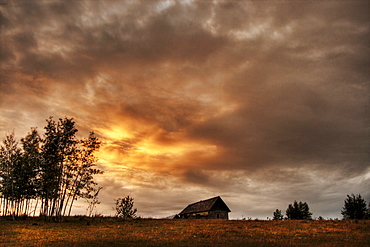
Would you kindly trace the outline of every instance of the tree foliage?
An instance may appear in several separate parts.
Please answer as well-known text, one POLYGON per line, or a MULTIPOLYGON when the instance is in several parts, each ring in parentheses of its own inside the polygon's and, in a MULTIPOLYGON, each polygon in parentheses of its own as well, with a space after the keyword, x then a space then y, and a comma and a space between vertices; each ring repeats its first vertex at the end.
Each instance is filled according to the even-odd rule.
POLYGON ((353 194, 351 196, 347 195, 347 197, 344 202, 344 205, 342 209, 341 214, 343 215, 344 219, 364 219, 367 217, 367 213, 368 209, 367 208, 366 201, 362 198, 360 194, 357 196, 353 194))
POLYGON ((116 216, 120 218, 135 218, 136 216, 137 209, 136 208, 134 209, 133 207, 134 203, 134 199, 128 195, 124 198, 121 198, 115 199, 115 203, 116 207, 115 206, 116 212, 116 216))
POLYGON ((273 211, 273 219, 276 220, 282 220, 284 217, 281 211, 282 210, 276 209, 274 213, 273 211))
POLYGON ((21 139, 21 146, 15 138, 13 133, 6 136, 0 148, 0 210, 2 215, 11 215, 16 216, 22 214, 29 214, 32 209, 35 214, 36 209, 40 209, 40 215, 44 215, 47 217, 54 217, 59 221, 63 215, 70 215, 73 203, 79 198, 83 198, 88 199, 94 197, 95 187, 97 184, 93 179, 95 174, 102 174, 101 170, 95 168, 97 158, 93 155, 100 148, 100 141, 95 137, 94 133, 90 133, 88 138, 79 140, 76 136, 77 131, 74 120, 70 118, 59 119, 56 123, 51 116, 46 122, 44 138, 41 138, 36 128, 31 128, 31 132, 25 137, 21 139))
POLYGON ((307 203, 305 201, 304 203, 300 202, 294 201, 293 205, 291 204, 290 203, 286 211, 286 215, 288 219, 312 219, 312 214, 309 210, 309 207, 307 203))

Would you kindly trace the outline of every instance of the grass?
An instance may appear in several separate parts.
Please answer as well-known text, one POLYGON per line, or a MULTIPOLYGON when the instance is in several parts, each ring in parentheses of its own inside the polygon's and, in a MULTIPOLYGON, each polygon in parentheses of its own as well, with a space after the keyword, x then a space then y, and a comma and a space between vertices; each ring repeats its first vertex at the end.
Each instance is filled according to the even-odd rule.
POLYGON ((13 221, 0 219, 0 246, 134 246, 370 246, 370 221, 270 221, 214 220, 134 220, 118 221, 110 219, 96 220, 85 220, 71 219, 67 222, 57 223, 47 222, 30 218, 24 221, 13 221))

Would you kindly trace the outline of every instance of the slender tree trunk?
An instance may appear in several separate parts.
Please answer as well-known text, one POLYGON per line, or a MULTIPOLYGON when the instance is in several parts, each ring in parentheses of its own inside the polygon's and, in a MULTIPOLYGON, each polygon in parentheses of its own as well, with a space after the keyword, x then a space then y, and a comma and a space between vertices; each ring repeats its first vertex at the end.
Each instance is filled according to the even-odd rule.
MULTIPOLYGON (((70 194, 68 198, 68 202, 69 201, 71 197, 72 198, 71 203, 70 201, 68 216, 70 216, 73 204, 76 197, 77 191, 80 184, 80 175, 77 173, 73 174, 75 175, 75 180, 74 178, 73 184, 71 188, 70 194)), ((67 208, 67 205, 66 206, 67 208)))
POLYGON ((2 209, 1 210, 2 216, 5 216, 5 207, 6 209, 5 204, 5 197, 2 197, 2 203, 1 207, 2 209))
POLYGON ((9 202, 8 198, 4 199, 6 200, 5 205, 5 210, 4 208, 5 216, 8 215, 9 206, 9 202))
POLYGON ((28 216, 29 214, 29 204, 30 202, 28 198, 24 200, 24 214, 28 216))
POLYGON ((34 218, 36 213, 36 212, 39 200, 40 199, 36 198, 36 202, 34 207, 33 216, 34 218))
MULTIPOLYGON (((58 213, 59 211, 60 216, 62 216, 64 215, 63 210, 63 208, 65 208, 67 204, 64 204, 67 194, 67 192, 70 188, 68 178, 68 176, 66 175, 63 181, 64 181, 63 184, 62 192, 63 194, 61 198, 58 213)), ((65 173, 67 174, 67 170, 65 173)))
POLYGON ((19 216, 20 206, 21 206, 20 199, 16 199, 18 200, 15 200, 15 213, 16 211, 15 216, 18 217, 19 216))
POLYGON ((65 206, 64 205, 63 215, 66 215, 66 213, 69 203, 71 196, 71 190, 68 194, 65 206))
POLYGON ((76 197, 76 194, 74 194, 72 198, 71 204, 70 204, 68 216, 70 216, 73 204, 74 201, 76 197))

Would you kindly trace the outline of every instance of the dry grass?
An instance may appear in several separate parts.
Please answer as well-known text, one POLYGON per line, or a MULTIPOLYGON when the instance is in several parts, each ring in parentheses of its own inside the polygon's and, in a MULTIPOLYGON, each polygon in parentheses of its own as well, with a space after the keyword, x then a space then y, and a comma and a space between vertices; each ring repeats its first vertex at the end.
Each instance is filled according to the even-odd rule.
POLYGON ((139 220, 117 221, 105 219, 101 221, 96 220, 87 225, 87 221, 71 220, 69 222, 57 223, 39 221, 35 219, 28 219, 24 221, 12 221, 1 219, 0 224, 0 246, 370 246, 370 221, 255 221, 199 220, 139 220))

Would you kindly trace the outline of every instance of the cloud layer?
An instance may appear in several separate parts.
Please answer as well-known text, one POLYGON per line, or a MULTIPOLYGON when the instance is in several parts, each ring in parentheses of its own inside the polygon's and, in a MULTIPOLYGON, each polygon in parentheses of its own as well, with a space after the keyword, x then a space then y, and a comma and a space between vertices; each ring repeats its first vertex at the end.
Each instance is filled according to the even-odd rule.
POLYGON ((0 132, 4 134, 13 130, 21 137, 34 125, 41 131, 47 117, 74 117, 82 136, 93 130, 97 133, 104 144, 99 154, 99 165, 107 172, 98 180, 104 188, 101 193, 103 213, 110 214, 114 198, 132 194, 142 215, 158 217, 176 213, 189 203, 221 194, 233 212, 231 217, 269 217, 276 208, 284 209, 295 200, 308 201, 315 216, 339 217, 345 194, 360 193, 369 201, 370 168, 369 67, 369 4, 365 1, 284 1, 280 2, 260 1, 94 1, 22 1, 5 1, 0 7, 1 39, 0 132))

